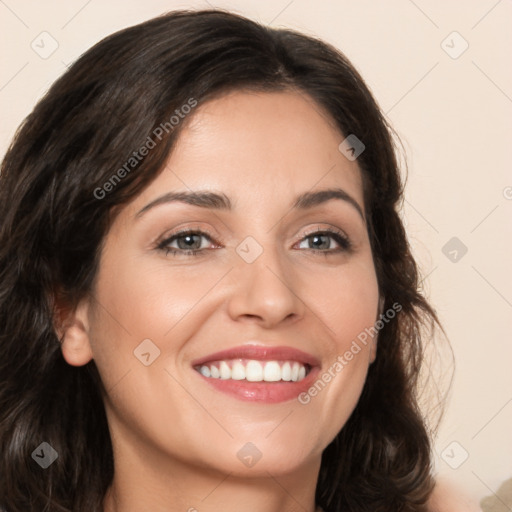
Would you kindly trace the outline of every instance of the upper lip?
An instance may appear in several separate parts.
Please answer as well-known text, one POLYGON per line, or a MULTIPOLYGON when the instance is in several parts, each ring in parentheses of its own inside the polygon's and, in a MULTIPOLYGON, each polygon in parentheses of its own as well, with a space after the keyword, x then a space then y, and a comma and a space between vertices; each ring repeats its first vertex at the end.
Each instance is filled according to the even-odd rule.
POLYGON ((313 367, 321 365, 319 360, 312 355, 294 348, 285 346, 268 346, 249 343, 243 345, 210 354, 192 361, 192 366, 198 366, 213 361, 235 359, 246 359, 267 361, 270 360, 279 360, 296 361, 303 364, 307 364, 313 367))

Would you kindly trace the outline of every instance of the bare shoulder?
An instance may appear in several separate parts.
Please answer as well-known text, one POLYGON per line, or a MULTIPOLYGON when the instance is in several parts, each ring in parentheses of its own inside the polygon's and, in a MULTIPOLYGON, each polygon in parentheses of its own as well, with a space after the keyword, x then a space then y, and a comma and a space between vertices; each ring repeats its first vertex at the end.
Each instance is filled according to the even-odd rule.
POLYGON ((429 512, 483 512, 479 505, 479 504, 470 499, 464 492, 452 482, 444 479, 437 479, 435 487, 428 504, 429 508, 429 512))

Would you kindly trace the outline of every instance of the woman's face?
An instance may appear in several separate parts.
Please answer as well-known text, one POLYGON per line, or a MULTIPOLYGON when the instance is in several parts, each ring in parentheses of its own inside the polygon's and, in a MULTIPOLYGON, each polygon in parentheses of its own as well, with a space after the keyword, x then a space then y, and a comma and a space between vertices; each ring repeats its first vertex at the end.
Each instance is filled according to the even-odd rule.
MULTIPOLYGON (((321 453, 343 426, 358 401, 376 347, 370 342, 354 347, 353 341, 376 321, 379 301, 377 281, 364 217, 361 170, 337 148, 344 138, 310 97, 291 92, 261 93, 235 92, 197 106, 162 173, 117 216, 105 240, 93 296, 83 305, 86 342, 106 388, 105 404, 115 449, 142 461, 152 459, 154 469, 170 464, 183 464, 241 474, 285 473, 319 462, 321 453), (317 194, 328 189, 336 194, 317 194)), ((67 361, 78 365, 79 347, 62 345, 67 361)))

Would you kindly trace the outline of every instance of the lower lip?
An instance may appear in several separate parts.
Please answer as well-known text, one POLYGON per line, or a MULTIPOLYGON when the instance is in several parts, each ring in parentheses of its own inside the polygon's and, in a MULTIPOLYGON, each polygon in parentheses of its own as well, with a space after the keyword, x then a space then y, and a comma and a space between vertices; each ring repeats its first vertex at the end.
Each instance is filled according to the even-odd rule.
POLYGON ((283 381, 275 382, 251 382, 244 380, 238 380, 214 378, 206 377, 194 370, 198 375, 217 390, 232 396, 240 400, 257 402, 270 404, 283 402, 295 399, 309 388, 315 380, 320 368, 314 367, 305 378, 297 382, 287 382, 283 381))

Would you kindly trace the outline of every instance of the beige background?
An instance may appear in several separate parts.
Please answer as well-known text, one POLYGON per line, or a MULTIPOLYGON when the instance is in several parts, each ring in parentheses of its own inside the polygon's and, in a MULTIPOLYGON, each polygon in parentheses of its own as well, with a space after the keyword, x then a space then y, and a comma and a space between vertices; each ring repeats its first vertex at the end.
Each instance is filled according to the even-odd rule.
POLYGON ((501 482, 512 476, 512 271, 512 172, 512 67, 510 63, 512 44, 512 0, 446 1, 407 0, 377 1, 235 0, 231 1, 111 0, 62 0, 58 1, 0 0, 0 35, 2 48, 0 82, 0 111, 3 121, 0 133, 0 151, 3 155, 16 128, 51 83, 85 50, 107 34, 175 8, 225 7, 267 24, 294 28, 329 41, 342 50, 359 69, 406 146, 409 174, 404 213, 412 244, 423 271, 425 288, 440 316, 454 350, 457 366, 452 390, 436 447, 436 468, 439 474, 455 481, 476 499, 495 493, 501 482), (457 237, 456 245, 444 247, 452 237, 457 237), (50 55, 43 54, 58 43, 58 48, 50 55), (468 249, 462 256, 461 243, 468 249))

